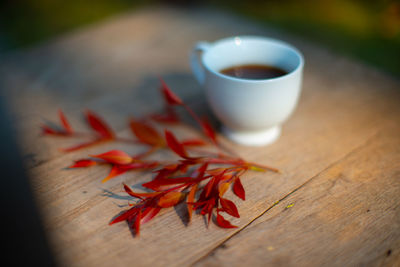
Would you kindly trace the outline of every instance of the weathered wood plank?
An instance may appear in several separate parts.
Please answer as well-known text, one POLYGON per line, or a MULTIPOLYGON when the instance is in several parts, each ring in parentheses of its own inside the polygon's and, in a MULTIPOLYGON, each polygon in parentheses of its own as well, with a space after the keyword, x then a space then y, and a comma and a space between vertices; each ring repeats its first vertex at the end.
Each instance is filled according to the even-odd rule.
POLYGON ((399 266, 400 262, 400 136, 400 125, 392 125, 383 129, 364 145, 358 148, 304 185, 255 221, 248 227, 218 247, 210 254, 198 262, 195 266, 240 266, 244 263, 254 266, 399 266))
MULTIPOLYGON (((261 29, 255 25, 227 14, 205 10, 185 10, 160 8, 153 10, 143 10, 73 34, 27 52, 6 57, 0 67, 0 72, 5 78, 2 83, 11 91, 7 96, 14 111, 24 152, 36 159, 30 163, 33 188, 37 196, 55 254, 60 264, 68 266, 95 266, 125 265, 134 262, 139 265, 187 265, 202 257, 236 232, 224 230, 212 226, 207 230, 202 219, 196 216, 190 226, 186 227, 180 218, 184 212, 180 209, 167 211, 143 227, 141 239, 132 239, 126 225, 121 224, 110 227, 106 224, 127 202, 120 192, 122 180, 132 185, 150 178, 142 174, 126 174, 103 185, 99 181, 108 173, 106 168, 94 168, 87 170, 65 170, 72 160, 115 147, 109 144, 70 154, 61 154, 56 150, 69 142, 38 138, 36 132, 42 116, 51 116, 61 106, 73 115, 78 115, 76 110, 87 107, 100 111, 119 131, 126 126, 125 117, 129 114, 146 114, 159 108, 162 101, 154 102, 157 87, 157 74, 162 74, 174 89, 201 112, 207 112, 201 90, 190 74, 187 55, 196 40, 214 40, 225 36, 243 33, 267 35, 290 41, 302 50, 306 59, 303 95, 294 116, 284 125, 282 137, 277 143, 266 148, 246 148, 232 144, 225 140, 226 144, 247 159, 275 166, 284 171, 281 175, 269 173, 248 175, 243 181, 247 194, 247 200, 241 203, 235 199, 242 217, 232 222, 243 228, 280 199, 300 186, 318 173, 363 144, 381 130, 388 121, 399 121, 399 82, 310 44, 277 32, 261 29)), ((143 148, 118 144, 118 148, 134 153, 143 148)), ((190 129, 182 128, 181 135, 192 134, 190 129)))

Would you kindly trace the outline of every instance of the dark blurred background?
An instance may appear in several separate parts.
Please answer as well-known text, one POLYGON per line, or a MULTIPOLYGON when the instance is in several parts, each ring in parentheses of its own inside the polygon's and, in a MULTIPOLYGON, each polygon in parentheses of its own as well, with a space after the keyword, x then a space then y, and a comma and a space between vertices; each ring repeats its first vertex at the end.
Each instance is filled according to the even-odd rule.
POLYGON ((143 6, 151 6, 155 4, 170 4, 193 8, 199 5, 227 9, 241 16, 245 16, 266 25, 276 27, 319 43, 336 51, 364 61, 396 76, 400 76, 400 0, 309 0, 305 1, 293 0, 198 0, 177 0, 171 1, 139 0, 4 0, 0 4, 0 53, 33 45, 74 29, 96 22, 120 13, 134 10, 143 6))

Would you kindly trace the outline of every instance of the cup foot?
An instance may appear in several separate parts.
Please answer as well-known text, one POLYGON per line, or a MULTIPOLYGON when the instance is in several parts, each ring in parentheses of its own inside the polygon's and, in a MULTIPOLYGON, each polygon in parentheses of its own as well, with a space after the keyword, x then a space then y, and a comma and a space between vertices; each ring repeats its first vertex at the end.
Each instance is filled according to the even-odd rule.
POLYGON ((223 126, 222 130, 223 134, 233 141, 239 144, 250 146, 262 146, 271 144, 275 142, 279 138, 281 131, 281 126, 276 126, 272 127, 266 130, 251 132, 241 132, 233 131, 227 127, 223 126))

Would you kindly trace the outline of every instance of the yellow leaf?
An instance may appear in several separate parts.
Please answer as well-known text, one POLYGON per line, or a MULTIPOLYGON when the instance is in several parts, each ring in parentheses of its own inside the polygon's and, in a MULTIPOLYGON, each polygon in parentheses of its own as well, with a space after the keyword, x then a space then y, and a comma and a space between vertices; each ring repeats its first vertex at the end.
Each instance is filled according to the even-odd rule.
POLYGON ((256 166, 250 166, 249 169, 254 171, 261 172, 266 172, 266 169, 261 168, 256 166))
POLYGON ((219 196, 222 197, 228 189, 230 185, 230 183, 229 182, 225 182, 220 184, 218 189, 219 193, 219 196))

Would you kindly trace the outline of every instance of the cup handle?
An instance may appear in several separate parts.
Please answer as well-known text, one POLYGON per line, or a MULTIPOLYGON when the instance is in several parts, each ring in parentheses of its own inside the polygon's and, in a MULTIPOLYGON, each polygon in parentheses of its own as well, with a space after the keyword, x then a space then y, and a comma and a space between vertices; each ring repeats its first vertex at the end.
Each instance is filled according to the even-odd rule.
POLYGON ((191 61, 191 65, 192 71, 195 77, 200 84, 200 85, 204 85, 205 79, 205 74, 204 67, 199 59, 200 58, 202 53, 206 52, 209 48, 210 44, 206 42, 198 42, 193 49, 191 55, 190 59, 191 61))

